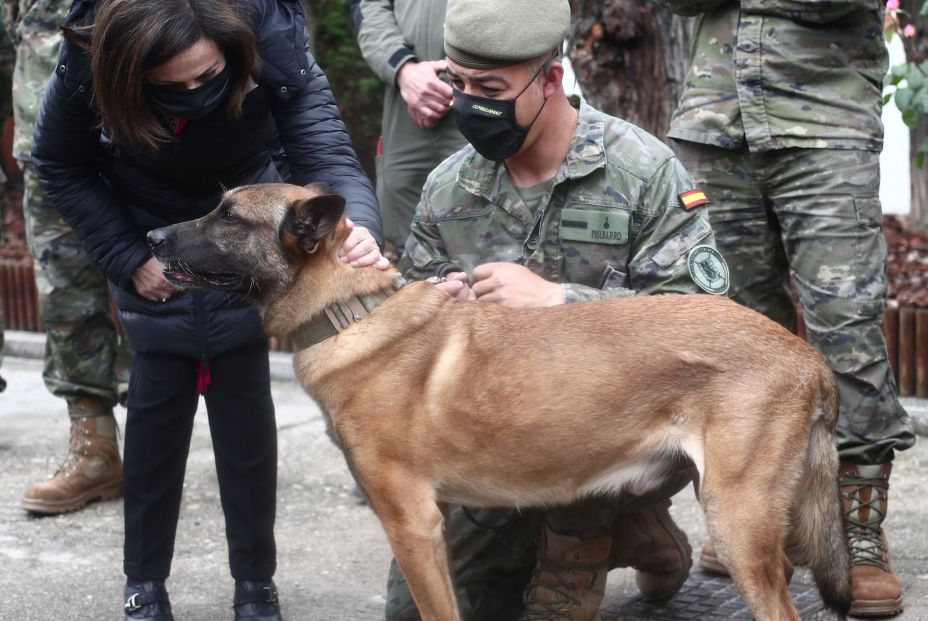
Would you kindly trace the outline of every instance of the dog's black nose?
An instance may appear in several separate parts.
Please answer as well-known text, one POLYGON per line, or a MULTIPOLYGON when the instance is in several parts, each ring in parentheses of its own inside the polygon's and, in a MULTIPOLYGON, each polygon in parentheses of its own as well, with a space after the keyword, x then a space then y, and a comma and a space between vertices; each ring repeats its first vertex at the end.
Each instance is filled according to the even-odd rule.
POLYGON ((153 249, 165 241, 166 237, 166 228, 160 228, 148 232, 147 236, 146 236, 149 247, 153 249))

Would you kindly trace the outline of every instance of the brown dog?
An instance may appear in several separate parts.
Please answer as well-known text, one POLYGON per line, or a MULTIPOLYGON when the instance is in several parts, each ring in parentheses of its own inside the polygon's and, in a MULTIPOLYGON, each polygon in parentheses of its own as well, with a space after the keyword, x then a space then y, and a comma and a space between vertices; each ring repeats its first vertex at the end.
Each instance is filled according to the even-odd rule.
POLYGON ((424 620, 459 620, 443 539, 441 502, 476 506, 533 506, 569 503, 584 495, 656 488, 675 458, 686 454, 698 472, 697 488, 713 543, 757 620, 799 620, 786 586, 790 565, 782 550, 788 515, 811 561, 813 574, 825 601, 840 612, 848 610, 849 568, 836 481, 838 460, 833 440, 838 401, 831 371, 820 353, 773 322, 727 299, 704 295, 636 297, 531 310, 514 310, 481 302, 459 302, 423 282, 395 289, 396 272, 349 268, 335 254, 347 231, 342 219, 344 200, 319 186, 263 185, 227 191, 218 209, 201 219, 153 231, 148 241, 174 283, 239 292, 261 307, 269 334, 291 335, 301 348, 293 358, 297 376, 328 417, 351 468, 383 525, 424 620))

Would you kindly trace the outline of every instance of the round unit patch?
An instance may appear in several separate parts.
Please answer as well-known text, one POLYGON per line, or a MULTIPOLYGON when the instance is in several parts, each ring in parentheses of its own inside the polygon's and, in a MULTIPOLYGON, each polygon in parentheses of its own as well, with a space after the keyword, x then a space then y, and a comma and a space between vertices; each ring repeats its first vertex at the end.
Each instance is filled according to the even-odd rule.
POLYGON ((719 252, 710 246, 702 245, 695 248, 690 252, 687 259, 689 272, 692 279, 701 289, 710 294, 721 295, 726 293, 729 288, 729 270, 726 262, 719 252))

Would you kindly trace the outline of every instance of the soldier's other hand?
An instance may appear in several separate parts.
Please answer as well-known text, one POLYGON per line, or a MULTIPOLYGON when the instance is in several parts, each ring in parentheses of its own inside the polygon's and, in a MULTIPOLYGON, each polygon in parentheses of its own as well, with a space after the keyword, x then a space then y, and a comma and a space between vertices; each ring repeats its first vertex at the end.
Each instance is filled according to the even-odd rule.
POLYGON ((469 285, 466 272, 451 272, 445 276, 445 280, 434 285, 438 289, 450 295, 456 299, 464 301, 472 301, 478 299, 469 285))
POLYGON ((138 293, 144 298, 154 302, 163 302, 180 289, 165 279, 163 272, 165 266, 153 256, 142 265, 133 272, 132 283, 138 293))
POLYGON ((449 112, 452 95, 452 89, 448 84, 439 78, 438 74, 446 69, 447 65, 446 60, 438 61, 410 61, 403 64, 396 76, 396 83, 401 95, 406 103, 410 116, 421 128, 432 128, 449 112))
POLYGON ((350 219, 346 218, 346 223, 350 232, 338 250, 338 255, 341 261, 348 264, 354 268, 373 266, 381 270, 387 269, 390 265, 389 260, 381 254, 379 247, 374 237, 366 227, 355 225, 350 219))
POLYGON ((521 265, 507 262, 495 262, 480 265, 475 268, 473 275, 473 290, 478 300, 496 303, 515 308, 531 308, 552 306, 564 303, 563 291, 560 285, 546 280, 521 265))

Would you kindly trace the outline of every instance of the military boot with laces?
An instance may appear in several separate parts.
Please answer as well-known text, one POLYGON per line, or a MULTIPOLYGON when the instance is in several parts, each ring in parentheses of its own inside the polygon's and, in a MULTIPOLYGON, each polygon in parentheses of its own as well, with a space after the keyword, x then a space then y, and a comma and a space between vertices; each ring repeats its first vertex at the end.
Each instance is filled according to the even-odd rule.
MULTIPOLYGON (((34 513, 47 514, 56 514, 74 511, 93 501, 114 499, 122 496, 122 466, 116 437, 117 429, 116 422, 111 410, 103 415, 72 417, 69 452, 64 462, 50 480, 32 485, 24 493, 21 503, 23 508, 34 513)), ((72 413, 89 410, 98 404, 86 405, 79 400, 69 405, 72 413)))
POLYGON ((866 618, 893 616, 903 610, 901 581, 891 567, 887 541, 881 525, 886 516, 888 503, 888 482, 892 464, 870 465, 859 465, 842 462, 839 473, 839 482, 851 563, 851 599, 850 616, 866 618))
POLYGON ((584 541, 575 536, 561 535, 553 531, 546 524, 543 534, 536 567, 531 581, 526 590, 524 599, 525 609, 518 621, 601 621, 599 607, 604 595, 612 538, 608 536, 584 541))

